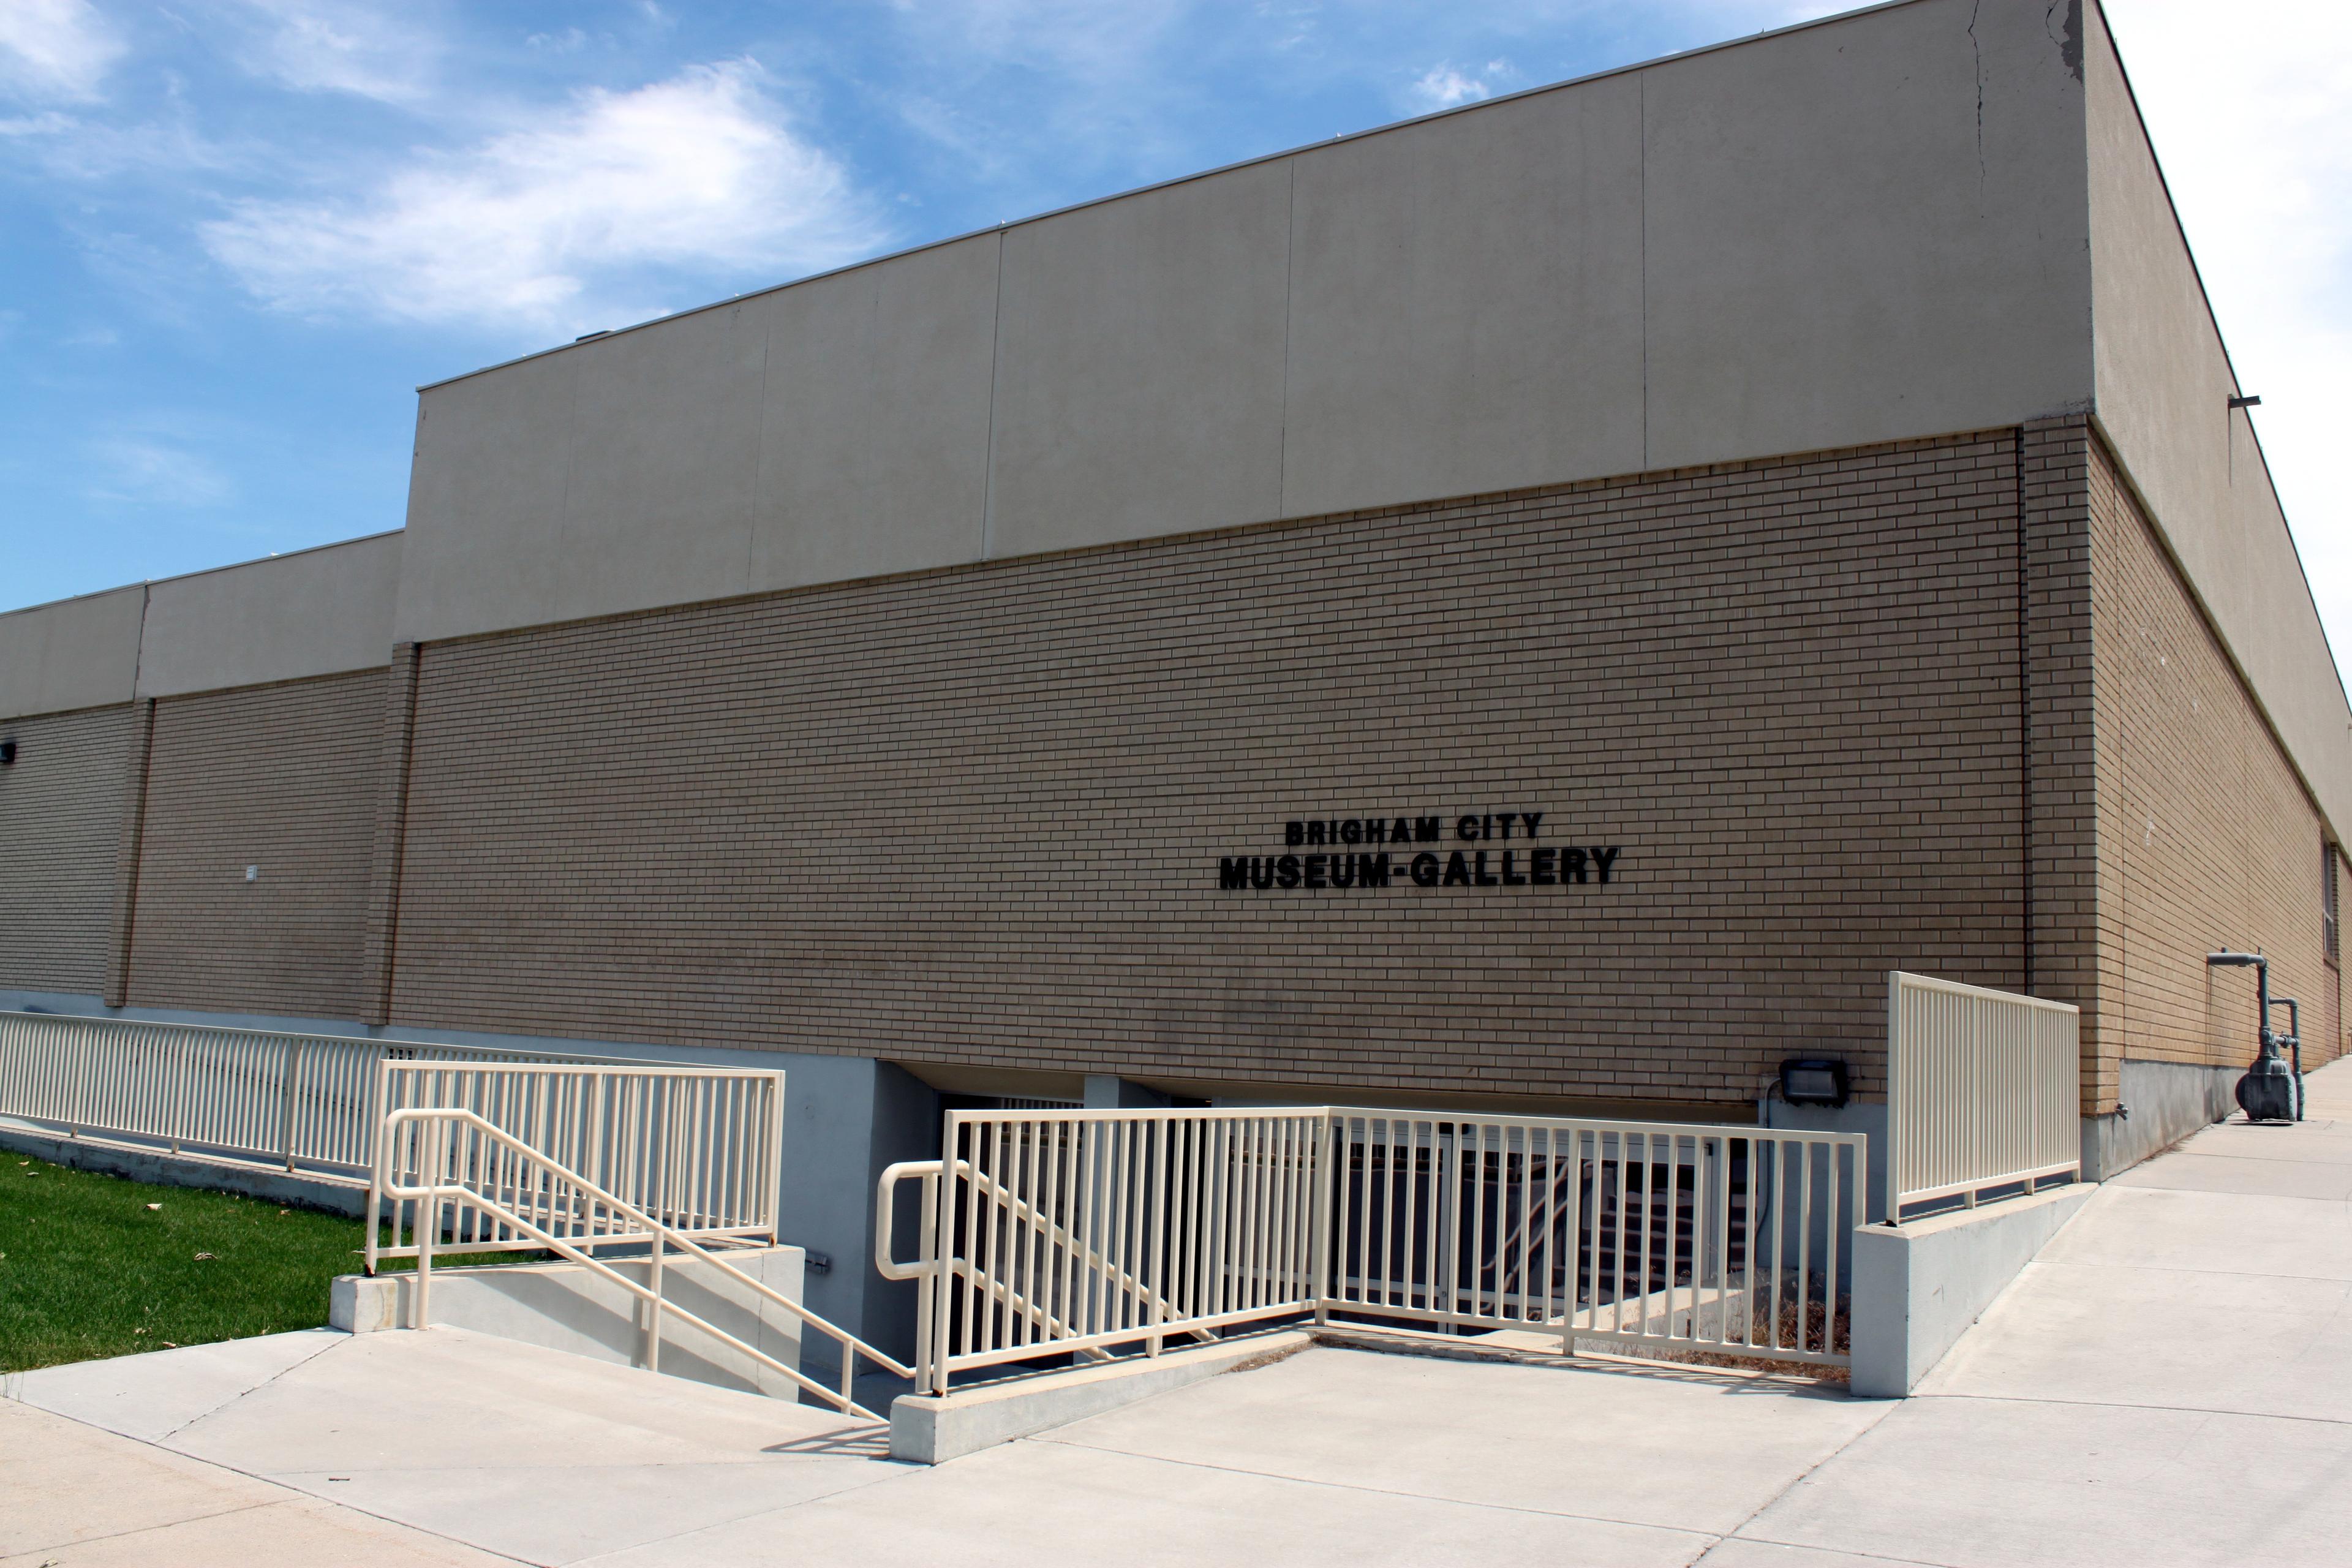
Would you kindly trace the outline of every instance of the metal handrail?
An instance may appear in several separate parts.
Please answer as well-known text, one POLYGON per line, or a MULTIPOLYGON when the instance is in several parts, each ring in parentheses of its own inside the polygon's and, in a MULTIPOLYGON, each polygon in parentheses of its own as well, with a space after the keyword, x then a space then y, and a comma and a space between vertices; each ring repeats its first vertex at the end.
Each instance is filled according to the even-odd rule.
MULTIPOLYGON (((178 1156, 268 1166, 336 1179, 365 1174, 373 1165, 377 1111, 369 1096, 383 1063, 520 1063, 556 1067, 577 1058, 438 1042, 6 1009, 0 1011, 0 1114, 62 1128, 67 1138, 114 1140, 178 1156)), ((661 1066, 614 1058, 598 1068, 661 1066)))
MULTIPOLYGON (((775 1237, 784 1076, 761 1069, 560 1063, 386 1061, 379 1064, 373 1103, 383 1114, 407 1109, 471 1110, 538 1152, 702 1239, 775 1237)), ((382 1172, 400 1153, 392 1121, 379 1126, 367 1208, 366 1264, 372 1274, 382 1258, 412 1255, 415 1247, 399 1245, 401 1200, 394 1200, 391 1243, 377 1229, 383 1207, 382 1172)), ((439 1247, 444 1254, 510 1250, 501 1238, 482 1239, 480 1215, 460 1215, 475 1232, 439 1247)), ((595 1238, 591 1246, 643 1239, 614 1237, 595 1238)))
POLYGON ((1906 1206, 1957 1196, 1972 1208, 1985 1193, 2013 1185, 2032 1194, 2041 1181, 2081 1174, 2079 1009, 2072 1005, 1895 970, 1887 975, 1888 1144, 1885 1161, 1884 1218, 1898 1224, 1906 1206))
POLYGON ((1861 1133, 1323 1106, 1277 1108, 950 1111, 940 1159, 894 1163, 877 1178, 875 1266, 883 1278, 918 1284, 918 1386, 939 1393, 957 1373, 1066 1353, 1101 1354, 1126 1344, 1157 1355, 1166 1339, 1291 1316, 1388 1319, 1466 1330, 1520 1329, 1625 1346, 1834 1365, 1847 1363, 1843 1289, 1851 1273, 1851 1227, 1864 1220, 1868 1142, 1861 1133), (894 1256, 896 1187, 908 1179, 920 1183, 920 1243, 911 1261, 894 1256))
POLYGON ((614 1194, 468 1110, 448 1108, 412 1108, 394 1111, 383 1121, 387 1148, 394 1127, 410 1122, 440 1124, 431 1169, 447 1170, 447 1127, 465 1126, 551 1178, 569 1184, 595 1205, 640 1226, 650 1246, 647 1284, 641 1285, 593 1254, 507 1207, 475 1184, 437 1182, 411 1185, 385 1173, 380 1177, 384 1196, 424 1204, 416 1233, 425 1239, 419 1251, 410 1327, 422 1330, 428 1321, 431 1270, 442 1201, 456 1200, 484 1210, 530 1241, 585 1267, 649 1303, 644 1357, 647 1369, 657 1371, 661 1325, 665 1312, 695 1327, 845 1412, 877 1421, 886 1417, 856 1402, 852 1393, 858 1356, 895 1375, 913 1381, 916 1371, 701 1247, 689 1236, 614 1194), (667 1302, 660 1290, 666 1249, 689 1256, 793 1314, 799 1321, 833 1340, 841 1352, 842 1386, 833 1391, 682 1307, 667 1302))

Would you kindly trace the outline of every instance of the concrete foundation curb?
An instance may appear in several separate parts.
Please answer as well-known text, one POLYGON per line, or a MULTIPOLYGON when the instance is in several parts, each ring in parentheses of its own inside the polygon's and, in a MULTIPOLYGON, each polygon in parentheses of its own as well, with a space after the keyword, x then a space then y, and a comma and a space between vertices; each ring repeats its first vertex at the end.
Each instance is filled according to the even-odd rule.
POLYGON ((890 1453, 894 1460, 938 1465, 979 1450, 1074 1422, 1228 1372, 1285 1357, 1309 1347, 1315 1337, 1307 1330, 1294 1330, 1204 1344, 1149 1358, 1139 1357, 936 1395, 901 1395, 890 1408, 890 1453))
POLYGON ((36 1156, 59 1165, 157 1184, 233 1193, 358 1217, 364 1215, 367 1186, 363 1180, 335 1178, 314 1173, 291 1173, 243 1163, 148 1150, 89 1139, 80 1139, 0 1124, 0 1147, 36 1156))
POLYGON ((1851 1389, 1857 1397, 1906 1398, 2048 1242, 2095 1195, 2095 1185, 2079 1183, 1979 1207, 1948 1212, 1895 1226, 1864 1226, 1853 1231, 1851 1389))

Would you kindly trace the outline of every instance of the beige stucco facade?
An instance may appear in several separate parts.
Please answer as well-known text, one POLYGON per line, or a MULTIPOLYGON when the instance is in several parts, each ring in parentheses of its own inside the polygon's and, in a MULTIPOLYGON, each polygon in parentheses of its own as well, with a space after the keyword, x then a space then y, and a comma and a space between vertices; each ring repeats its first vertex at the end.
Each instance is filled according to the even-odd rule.
POLYGON ((419 641, 908 570, 1600 477, 1974 429, 2086 407, 2094 395, 2083 179, 2083 87, 2066 46, 2021 5, 1976 16, 1969 0, 1923 0, 1536 92, 1149 189, 587 342, 425 390, 395 636, 419 641))

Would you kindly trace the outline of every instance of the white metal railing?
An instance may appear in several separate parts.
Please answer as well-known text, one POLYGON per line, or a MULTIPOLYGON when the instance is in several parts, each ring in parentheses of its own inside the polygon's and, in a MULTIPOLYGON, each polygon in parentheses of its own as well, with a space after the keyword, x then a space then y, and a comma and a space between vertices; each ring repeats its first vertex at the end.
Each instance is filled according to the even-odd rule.
POLYGON ((438 1253, 512 1251, 520 1247, 499 1215, 522 1213, 539 1228, 582 1247, 643 1244, 644 1235, 604 1236, 593 1228, 609 1212, 573 1216, 561 1207, 583 1184, 683 1236, 731 1242, 774 1241, 784 1076, 769 1070, 594 1064, 385 1061, 379 1065, 375 1102, 384 1109, 368 1198, 366 1264, 372 1273, 382 1258, 419 1257, 428 1240, 438 1253), (447 1136, 442 1112, 464 1112, 572 1181, 545 1191, 506 1184, 498 1174, 505 1146, 447 1136), (485 1203, 451 1197, 423 1220, 396 1193, 417 1185, 473 1190, 485 1203))
POLYGON ((918 1386, 942 1392, 955 1373, 1054 1354, 1136 1346, 1157 1355, 1168 1337, 1304 1314, 1485 1330, 1517 1329, 1649 1350, 1709 1351, 1755 1358, 1843 1364, 1852 1227, 1863 1222, 1867 1142, 1858 1134, 1318 1107, 1258 1110, 950 1111, 940 1160, 893 1164, 877 1184, 877 1267, 886 1277, 919 1282, 918 1386), (904 1263, 892 1256, 896 1186, 906 1179, 919 1183, 919 1256, 904 1263))
POLYGON ((899 1378, 913 1379, 915 1370, 838 1327, 699 1244, 713 1232, 664 1219, 658 1210, 628 1200, 468 1108, 416 1106, 394 1110, 385 1118, 383 1145, 415 1156, 390 1162, 372 1190, 372 1206, 381 1200, 415 1216, 416 1278, 410 1300, 410 1328, 428 1325, 433 1260, 437 1254, 489 1250, 546 1249, 584 1267, 646 1304, 639 1363, 656 1372, 666 1319, 697 1330, 845 1413, 878 1421, 884 1417, 854 1399, 854 1382, 861 1359, 899 1378), (828 1387, 664 1296, 666 1261, 677 1255, 694 1258, 714 1274, 788 1311, 803 1325, 831 1339, 839 1351, 839 1387, 828 1387), (617 1244, 645 1250, 646 1278, 642 1283, 596 1254, 617 1244), (475 1243, 440 1244, 444 1236, 472 1236, 475 1243))
POLYGON ((1885 1163, 1885 1217, 1899 1222, 1904 1206, 1959 1194, 1971 1206, 1990 1188, 2021 1184, 2030 1193, 2040 1180, 2080 1173, 2079 1009, 2069 1005, 1896 971, 1888 975, 1889 1147, 1885 1163))
POLYGON ((140 1020, 0 1011, 0 1114, 56 1129, 70 1137, 130 1142, 163 1152, 334 1175, 363 1176, 373 1166, 378 1068, 387 1059, 452 1061, 562 1059, 467 1047, 140 1020))

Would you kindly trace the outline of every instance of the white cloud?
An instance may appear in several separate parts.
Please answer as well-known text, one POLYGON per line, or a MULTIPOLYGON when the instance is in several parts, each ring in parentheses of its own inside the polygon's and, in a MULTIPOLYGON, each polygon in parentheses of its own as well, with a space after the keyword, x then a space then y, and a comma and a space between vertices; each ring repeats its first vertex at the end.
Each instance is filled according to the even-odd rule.
POLYGON ((52 110, 47 110, 30 116, 0 118, 0 137, 52 137, 68 134, 76 129, 78 121, 67 115, 52 110))
POLYGON ((2257 11, 2218 12, 2205 0, 2108 0, 2109 19, 2242 386, 2264 400, 2253 417, 2339 662, 2352 658, 2352 498, 2341 485, 2337 459, 2352 420, 2352 10, 2338 0, 2273 0, 2257 11))
POLYGON ((1459 70, 1448 62, 1433 67, 1412 83, 1407 91, 1408 100, 1418 112, 1430 112, 1483 100, 1518 86, 1517 74, 1507 60, 1493 59, 1475 75, 1459 70))
POLYGON ((1433 111, 1491 97, 1491 89, 1485 82, 1464 74, 1450 65, 1442 64, 1432 68, 1411 85, 1408 95, 1421 107, 1433 111))
POLYGON ((394 103, 407 103, 428 95, 442 46, 436 35, 415 25, 405 11, 356 0, 242 0, 248 15, 249 38, 240 56, 248 68, 298 90, 348 93, 394 103))
POLYGON ((838 163, 798 133, 749 61, 692 68, 668 80, 627 92, 589 91, 542 124, 501 134, 461 153, 424 156, 358 200, 308 203, 247 200, 202 229, 205 247, 258 297, 282 309, 310 313, 349 310, 420 321, 469 321, 536 329, 575 323, 622 282, 642 289, 645 270, 692 274, 761 272, 782 278, 870 254, 887 237, 838 163))
POLYGON ((92 464, 92 481, 87 492, 92 500, 129 504, 196 509, 219 506, 234 499, 237 491, 232 479, 208 458, 152 436, 125 434, 102 437, 89 443, 88 453, 92 464))
POLYGON ((25 98, 47 100, 89 101, 97 99, 102 79, 126 47, 115 31, 86 0, 6 0, 0 4, 0 88, 25 98))

